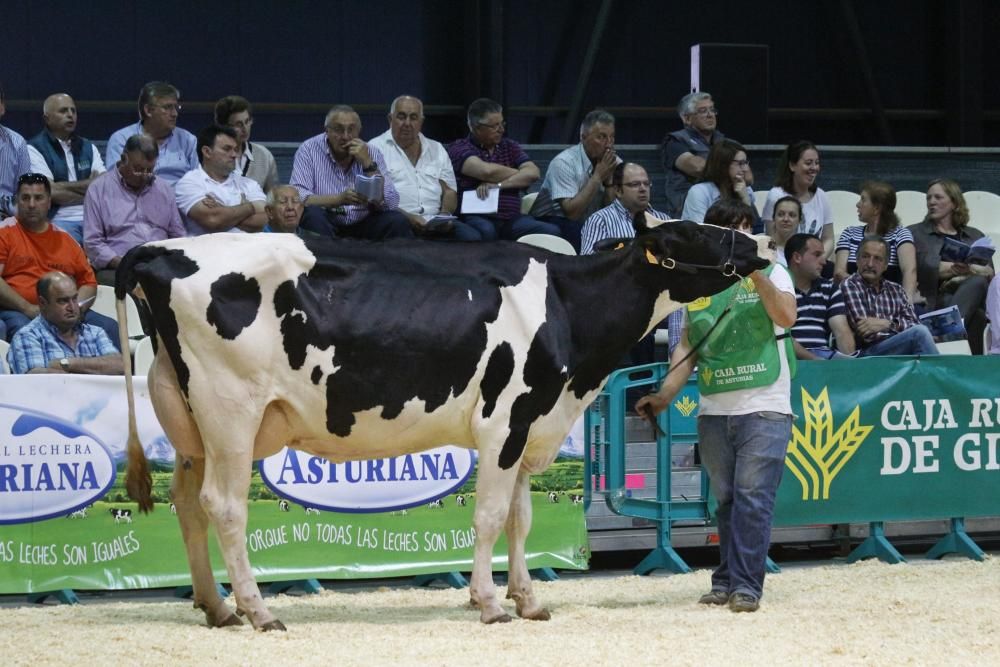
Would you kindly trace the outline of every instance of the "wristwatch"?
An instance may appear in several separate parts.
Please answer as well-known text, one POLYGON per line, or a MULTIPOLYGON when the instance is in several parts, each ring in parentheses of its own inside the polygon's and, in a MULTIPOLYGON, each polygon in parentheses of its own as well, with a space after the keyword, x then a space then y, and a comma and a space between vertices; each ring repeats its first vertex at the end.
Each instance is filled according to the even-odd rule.
POLYGON ((70 369, 69 366, 69 359, 64 357, 64 358, 60 359, 59 362, 60 367, 63 371, 68 373, 70 369))
POLYGON ((378 164, 373 160, 368 166, 363 168, 363 173, 370 173, 375 172, 379 170, 378 164))

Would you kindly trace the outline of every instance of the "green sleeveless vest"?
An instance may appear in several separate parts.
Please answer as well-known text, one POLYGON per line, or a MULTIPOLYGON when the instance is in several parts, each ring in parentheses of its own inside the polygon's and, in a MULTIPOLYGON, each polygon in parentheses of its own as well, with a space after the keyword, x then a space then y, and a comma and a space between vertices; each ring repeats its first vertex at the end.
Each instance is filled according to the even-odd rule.
MULTIPOLYGON (((766 386, 776 381, 780 373, 781 365, 773 324, 760 301, 760 297, 751 278, 745 278, 719 294, 701 298, 687 305, 688 317, 688 339, 693 346, 703 339, 731 302, 730 311, 698 350, 698 386, 703 395, 766 386)), ((791 338, 787 331, 782 337, 791 377, 795 375, 796 365, 791 338)), ((763 272, 769 276, 773 269, 773 265, 763 272)))

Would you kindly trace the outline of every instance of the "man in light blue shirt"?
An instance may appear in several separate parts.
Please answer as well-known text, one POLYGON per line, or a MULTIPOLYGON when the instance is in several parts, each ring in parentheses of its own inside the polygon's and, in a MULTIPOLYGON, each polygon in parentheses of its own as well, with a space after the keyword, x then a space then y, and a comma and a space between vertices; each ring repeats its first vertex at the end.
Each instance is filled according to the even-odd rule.
MULTIPOLYGON (((16 208, 15 200, 17 181, 21 174, 31 171, 27 143, 20 134, 0 124, 0 219, 13 215, 16 208)), ((2 83, 0 81, 0 120, 5 113, 5 96, 2 83)))
POLYGON ((136 134, 146 134, 155 139, 159 147, 159 155, 155 169, 156 176, 173 186, 185 173, 198 168, 197 139, 193 134, 176 126, 181 107, 179 103, 180 93, 174 86, 166 82, 154 81, 143 85, 138 102, 140 121, 117 131, 110 137, 106 148, 105 165, 117 164, 128 138, 136 134))
POLYGON ((123 375, 123 363, 121 355, 101 328, 82 322, 77 286, 73 278, 63 272, 53 271, 42 276, 37 283, 39 315, 19 330, 12 340, 7 359, 13 373, 70 373, 116 375, 123 375))

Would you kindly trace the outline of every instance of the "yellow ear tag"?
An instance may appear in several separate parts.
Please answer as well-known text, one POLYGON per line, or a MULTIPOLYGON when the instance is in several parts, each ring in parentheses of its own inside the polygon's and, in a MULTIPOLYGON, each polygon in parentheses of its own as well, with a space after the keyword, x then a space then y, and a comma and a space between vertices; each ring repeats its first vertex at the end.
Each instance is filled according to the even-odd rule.
POLYGON ((645 251, 646 257, 648 262, 655 265, 659 265, 659 262, 655 256, 651 252, 648 248, 645 251))
POLYGON ((625 246, 625 244, 620 242, 617 246, 615 246, 614 250, 619 250, 624 248, 625 246))

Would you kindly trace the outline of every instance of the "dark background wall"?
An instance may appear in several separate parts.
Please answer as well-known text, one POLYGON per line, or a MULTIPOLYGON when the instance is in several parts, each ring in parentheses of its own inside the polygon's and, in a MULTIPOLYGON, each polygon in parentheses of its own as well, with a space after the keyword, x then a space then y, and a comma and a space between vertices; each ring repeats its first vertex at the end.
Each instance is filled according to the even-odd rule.
MULTIPOLYGON (((72 93, 81 109, 80 133, 100 140, 135 118, 135 97, 145 80, 166 79, 183 90, 181 125, 193 130, 208 122, 211 102, 225 94, 240 93, 256 104, 254 138, 263 141, 299 141, 320 131, 324 108, 343 101, 361 109, 367 137, 385 130, 385 108, 394 96, 405 92, 422 96, 428 106, 427 133, 446 141, 463 133, 463 108, 478 95, 494 96, 506 104, 511 136, 528 143, 562 143, 574 99, 582 110, 607 106, 619 115, 618 143, 655 143, 678 124, 673 108, 690 83, 690 46, 699 43, 759 44, 768 46, 769 75, 760 92, 767 100, 767 123, 738 138, 747 143, 783 143, 806 136, 821 144, 965 146, 997 145, 1000 132, 1000 90, 991 84, 1000 72, 990 53, 1000 21, 999 3, 923 0, 776 2, 559 1, 499 0, 358 1, 350 0, 267 2, 263 0, 91 1, 5 0, 1 8, 0 73, 9 103, 4 123, 28 135, 39 127, 41 100, 53 91, 72 93), (588 76, 580 80, 595 28, 602 28, 588 76)), ((740 113, 716 90, 721 129, 740 113)), ((745 64, 734 58, 731 74, 739 86, 745 64)))

